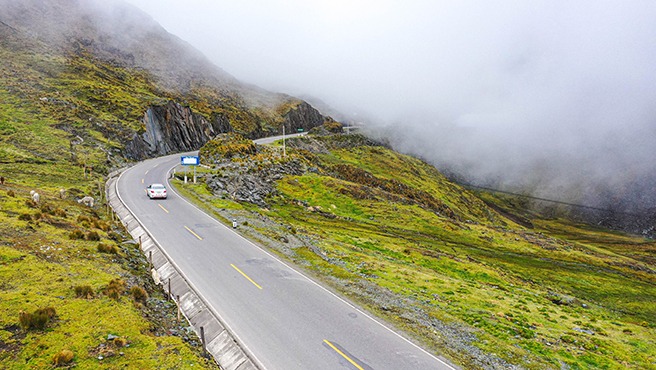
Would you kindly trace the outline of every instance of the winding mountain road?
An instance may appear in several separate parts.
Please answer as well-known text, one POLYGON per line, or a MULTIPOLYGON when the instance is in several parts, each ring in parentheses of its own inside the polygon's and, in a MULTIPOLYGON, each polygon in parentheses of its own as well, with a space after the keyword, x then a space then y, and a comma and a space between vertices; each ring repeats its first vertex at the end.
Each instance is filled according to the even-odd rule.
MULTIPOLYGON (((173 261, 185 278, 236 336, 238 341, 262 369, 331 369, 454 369, 450 365, 425 351, 388 328, 370 316, 329 291, 263 249, 252 243, 189 203, 169 187, 167 200, 150 200, 143 189, 150 183, 167 183, 168 172, 181 161, 179 154, 144 161, 123 172, 116 183, 116 189, 121 200, 173 261)), ((271 142, 274 138, 262 141, 271 142)))

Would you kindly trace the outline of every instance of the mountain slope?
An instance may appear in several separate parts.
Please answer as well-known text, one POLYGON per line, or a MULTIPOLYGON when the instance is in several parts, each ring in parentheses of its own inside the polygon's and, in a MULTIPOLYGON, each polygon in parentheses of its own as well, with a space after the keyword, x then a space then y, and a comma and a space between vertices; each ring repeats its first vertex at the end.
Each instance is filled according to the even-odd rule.
MULTIPOLYGON (((64 138, 55 152, 62 154, 68 151, 63 141, 81 141, 77 136, 87 141, 84 145, 93 147, 90 152, 106 151, 108 160, 122 161, 121 157, 139 159, 172 151, 185 151, 199 148, 214 133, 211 128, 230 131, 235 130, 249 137, 256 137, 281 131, 283 124, 289 130, 322 124, 324 119, 315 109, 298 110, 306 104, 292 97, 268 92, 252 86, 244 85, 211 63, 195 49, 166 31, 138 9, 120 2, 52 0, 24 1, 2 0, 0 4, 0 52, 3 58, 2 75, 3 117, 2 130, 26 132, 20 119, 22 111, 29 111, 29 115, 38 116, 44 123, 29 132, 44 131, 44 136, 64 138), (188 137, 182 146, 159 146, 149 129, 177 132, 188 137), (168 110, 154 127, 149 111, 168 110)), ((11 141, 20 156, 27 156, 20 143, 11 141)))
POLYGON ((19 32, 61 50, 69 51, 83 49, 88 50, 99 59, 122 65, 126 67, 147 70, 157 78, 157 83, 172 90, 184 91, 189 90, 195 81, 226 88, 243 87, 237 80, 210 62, 201 54, 187 43, 168 33, 150 17, 138 9, 126 3, 114 1, 38 0, 18 1, 2 0, 0 4, 2 8, 3 22, 19 32))
POLYGON ((215 367, 212 362, 200 356, 199 344, 184 322, 176 319, 175 306, 164 298, 160 289, 150 281, 147 262, 121 225, 114 220, 103 199, 105 176, 112 170, 135 160, 170 152, 197 149, 219 132, 235 131, 253 137, 304 127, 308 129, 323 122, 326 118, 298 99, 241 84, 207 60, 187 44, 168 33, 140 11, 119 2, 60 0, 0 1, 0 201, 0 368, 46 368, 51 366, 164 368, 215 367), (75 201, 87 195, 96 199, 92 208, 75 201), (38 203, 31 199, 31 190, 39 194, 38 203))
POLYGON ((281 148, 251 147, 245 141, 226 138, 209 142, 201 151, 202 162, 213 167, 202 174, 205 183, 197 185, 178 183, 178 187, 224 219, 240 219, 240 230, 310 271, 325 282, 403 330, 409 331, 422 343, 467 368, 644 368, 652 365, 656 350, 650 339, 654 336, 656 285, 655 243, 641 238, 619 234, 560 219, 541 219, 526 213, 523 217, 510 215, 511 208, 503 212, 528 226, 522 226, 487 206, 478 196, 447 180, 431 166, 415 158, 402 155, 356 134, 287 139, 287 156, 283 158, 281 148))

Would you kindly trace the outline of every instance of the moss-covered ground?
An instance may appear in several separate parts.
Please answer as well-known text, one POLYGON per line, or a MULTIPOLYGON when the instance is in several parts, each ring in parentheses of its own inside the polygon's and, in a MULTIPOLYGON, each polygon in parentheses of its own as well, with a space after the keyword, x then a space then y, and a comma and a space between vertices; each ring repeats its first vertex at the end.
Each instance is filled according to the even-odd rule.
POLYGON ((11 177, 6 177, 5 184, 0 186, 0 367, 10 369, 40 369, 52 367, 55 354, 68 349, 75 355, 72 362, 65 365, 80 368, 164 368, 213 367, 212 363, 200 356, 198 348, 185 342, 182 336, 169 335, 165 323, 176 325, 175 306, 166 302, 160 291, 150 282, 146 262, 137 245, 129 241, 120 223, 114 222, 102 206, 93 209, 79 204, 67 194, 63 200, 52 188, 59 186, 71 190, 70 184, 62 180, 78 180, 77 186, 83 189, 96 188, 94 179, 80 177, 59 177, 59 181, 50 180, 49 187, 26 186, 14 183, 11 177), (46 307, 52 307, 56 314, 43 328, 24 327, 19 318, 22 312, 30 313, 46 307), (111 296, 109 287, 112 280, 120 281, 117 296, 111 296), (40 193, 39 204, 30 201, 30 189, 40 193), (155 321, 148 320, 148 316, 161 318, 155 321))

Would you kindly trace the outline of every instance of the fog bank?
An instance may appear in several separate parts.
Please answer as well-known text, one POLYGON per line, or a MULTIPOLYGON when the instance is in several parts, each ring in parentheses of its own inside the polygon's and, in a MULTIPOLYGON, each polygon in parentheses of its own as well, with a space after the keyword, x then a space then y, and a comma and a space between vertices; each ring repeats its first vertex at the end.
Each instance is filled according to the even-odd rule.
POLYGON ((649 1, 441 1, 311 1, 216 1, 128 0, 150 14, 168 30, 199 48, 223 69, 242 80, 265 88, 297 95, 318 97, 353 121, 363 121, 386 132, 397 149, 416 154, 440 167, 463 176, 470 182, 531 191, 537 195, 601 206, 611 205, 632 211, 655 206, 656 155, 656 3, 649 1))

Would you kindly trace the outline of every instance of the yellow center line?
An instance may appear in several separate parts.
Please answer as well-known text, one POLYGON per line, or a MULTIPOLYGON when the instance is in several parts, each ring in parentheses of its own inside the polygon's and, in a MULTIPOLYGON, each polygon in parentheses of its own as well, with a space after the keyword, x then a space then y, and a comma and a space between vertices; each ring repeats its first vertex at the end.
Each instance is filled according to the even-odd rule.
POLYGON ((329 341, 324 339, 324 342, 328 345, 335 351, 344 358, 348 361, 359 370, 364 370, 362 367, 336 347, 330 342, 329 341))
POLYGON ((186 226, 183 227, 187 230, 198 239, 200 240, 204 240, 201 237, 188 227, 186 226))
POLYGON ((159 207, 167 213, 169 213, 169 211, 160 204, 158 204, 159 207))
POLYGON ((232 267, 248 280, 258 288, 261 289, 263 288, 259 285, 237 267, 233 264, 231 264, 232 267))
POLYGON ((144 183, 144 179, 142 177, 141 181, 142 185, 144 183))

